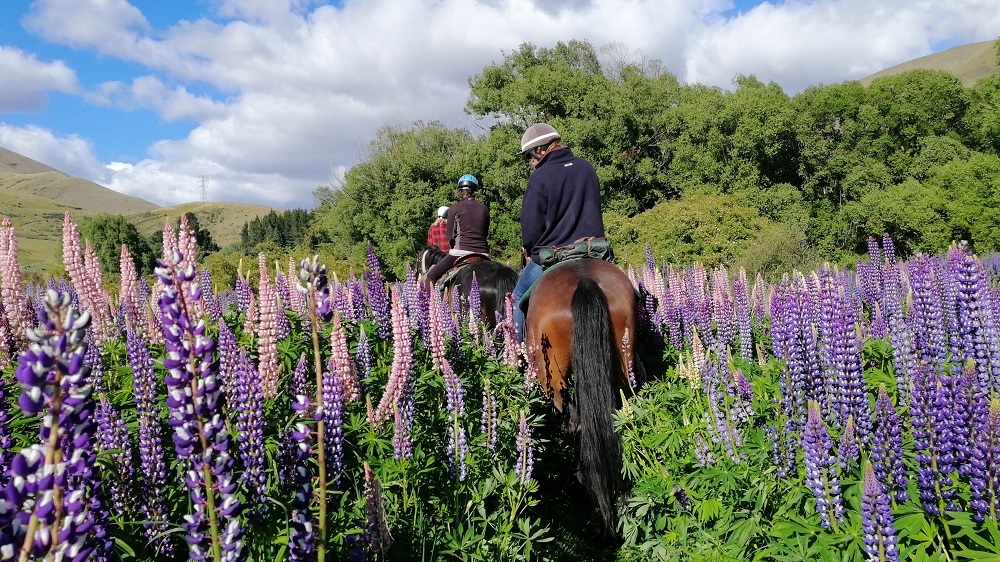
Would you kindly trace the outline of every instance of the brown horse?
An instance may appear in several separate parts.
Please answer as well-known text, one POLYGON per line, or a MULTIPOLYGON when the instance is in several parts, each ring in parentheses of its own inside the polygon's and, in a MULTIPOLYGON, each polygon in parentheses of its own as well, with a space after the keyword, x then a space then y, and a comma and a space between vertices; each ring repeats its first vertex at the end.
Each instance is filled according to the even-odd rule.
POLYGON ((612 413, 621 406, 621 393, 627 396, 633 394, 628 374, 635 356, 637 301, 632 283, 624 272, 614 265, 599 259, 581 259, 559 264, 547 271, 531 290, 527 308, 525 342, 533 357, 533 365, 542 388, 553 401, 556 409, 567 414, 570 430, 579 435, 579 478, 598 503, 605 534, 617 538, 618 502, 623 490, 621 441, 613 426, 612 413))

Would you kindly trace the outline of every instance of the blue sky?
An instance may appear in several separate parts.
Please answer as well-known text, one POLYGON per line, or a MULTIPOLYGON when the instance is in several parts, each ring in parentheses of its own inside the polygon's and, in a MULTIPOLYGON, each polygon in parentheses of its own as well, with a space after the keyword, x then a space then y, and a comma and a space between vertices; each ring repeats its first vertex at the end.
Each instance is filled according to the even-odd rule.
POLYGON ((548 47, 560 40, 586 39, 598 48, 615 41, 631 52, 657 58, 682 81, 729 87, 735 74, 753 74, 794 94, 810 85, 859 78, 886 67, 956 45, 995 39, 1000 29, 1000 13, 993 0, 789 0, 778 2, 711 0, 438 0, 430 3, 407 0, 206 0, 176 1, 148 0, 3 0, 0 7, 0 145, 64 171, 165 206, 198 199, 198 176, 208 176, 210 199, 250 202, 281 208, 310 207, 314 188, 332 183, 361 158, 379 126, 431 119, 476 131, 477 125, 462 109, 468 96, 468 78, 524 41, 548 47))

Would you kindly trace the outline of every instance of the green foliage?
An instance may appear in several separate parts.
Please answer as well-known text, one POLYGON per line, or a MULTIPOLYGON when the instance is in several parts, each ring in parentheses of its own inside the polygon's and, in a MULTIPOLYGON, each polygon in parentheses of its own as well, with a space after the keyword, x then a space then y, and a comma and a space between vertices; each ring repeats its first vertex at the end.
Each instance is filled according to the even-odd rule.
POLYGON ((970 89, 946 71, 915 70, 874 80, 868 88, 857 82, 814 86, 790 98, 776 83, 764 83, 753 76, 736 75, 731 90, 681 83, 657 61, 613 43, 598 51, 588 42, 574 40, 543 47, 525 43, 471 77, 466 111, 481 121, 486 132, 475 136, 431 122, 381 129, 371 144, 366 159, 348 172, 342 184, 317 189, 316 227, 329 241, 330 256, 347 267, 363 263, 364 248, 373 243, 390 272, 400 277, 422 242, 435 207, 452 202, 451 183, 462 173, 474 173, 486 186, 480 197, 492 210, 491 253, 514 264, 518 261, 520 201, 531 168, 517 155, 520 136, 527 124, 544 119, 560 131, 565 145, 595 164, 601 183, 607 230, 620 256, 637 259, 647 237, 639 242, 634 235, 652 227, 660 257, 716 263, 743 263, 760 272, 821 260, 843 263, 864 252, 867 236, 889 232, 900 242, 902 254, 941 251, 956 239, 969 239, 978 251, 1000 250, 992 212, 980 213, 992 200, 991 181, 983 177, 983 158, 995 158, 1000 148, 1000 77, 986 78, 970 89), (688 214, 718 203, 734 207, 706 213, 721 223, 713 236, 707 221, 647 215, 664 204, 688 214), (979 170, 962 168, 960 161, 978 161, 979 170), (986 188, 971 189, 972 178, 983 179, 986 188), (944 180, 949 182, 969 186, 956 193, 944 180), (738 199, 704 200, 719 195, 738 199), (701 232, 681 231, 701 225, 701 232))
POLYGON ((701 261, 707 266, 729 263, 737 256, 742 254, 753 240, 774 223, 763 217, 741 197, 736 195, 692 195, 678 200, 663 203, 627 222, 625 226, 609 227, 611 239, 618 257, 626 263, 643 263, 646 242, 652 247, 654 259, 679 264, 701 261))
POLYGON ((150 271, 155 265, 155 259, 159 254, 155 253, 146 240, 139 233, 136 227, 124 217, 120 215, 99 215, 80 224, 81 237, 92 245, 101 263, 103 273, 120 273, 120 259, 122 245, 127 246, 132 257, 136 270, 141 272, 150 271))
POLYGON ((319 241, 317 237, 317 232, 312 228, 314 216, 313 212, 302 209, 295 209, 278 213, 272 209, 267 215, 253 219, 244 224, 241 230, 239 248, 243 251, 249 253, 256 253, 261 244, 270 243, 280 249, 289 250, 295 248, 302 248, 308 251, 316 246, 319 241))

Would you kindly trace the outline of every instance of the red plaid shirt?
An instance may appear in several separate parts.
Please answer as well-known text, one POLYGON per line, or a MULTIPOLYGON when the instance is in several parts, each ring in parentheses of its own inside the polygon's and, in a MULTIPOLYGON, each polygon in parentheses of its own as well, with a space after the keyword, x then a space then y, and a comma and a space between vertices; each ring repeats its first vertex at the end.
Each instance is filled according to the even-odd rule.
POLYGON ((447 236, 447 224, 446 220, 441 219, 434 222, 429 229, 427 239, 428 245, 433 245, 439 247, 442 251, 447 253, 450 249, 450 242, 447 236))

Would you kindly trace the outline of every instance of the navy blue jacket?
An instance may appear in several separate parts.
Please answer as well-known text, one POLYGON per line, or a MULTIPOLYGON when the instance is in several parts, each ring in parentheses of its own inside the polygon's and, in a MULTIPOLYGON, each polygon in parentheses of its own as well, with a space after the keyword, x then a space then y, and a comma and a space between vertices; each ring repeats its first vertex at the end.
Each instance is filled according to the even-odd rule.
POLYGON ((545 246, 564 246, 584 237, 605 237, 605 232, 601 208, 600 184, 595 169, 587 160, 574 155, 570 149, 563 147, 545 154, 529 178, 522 204, 520 218, 522 245, 529 250, 533 261, 539 263, 538 248, 545 246))

